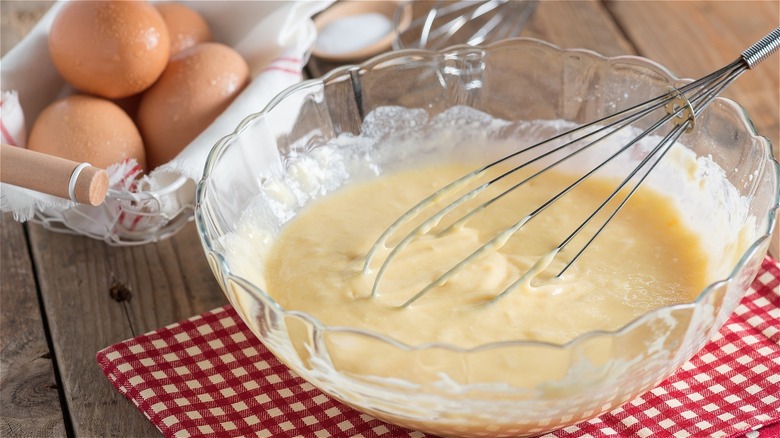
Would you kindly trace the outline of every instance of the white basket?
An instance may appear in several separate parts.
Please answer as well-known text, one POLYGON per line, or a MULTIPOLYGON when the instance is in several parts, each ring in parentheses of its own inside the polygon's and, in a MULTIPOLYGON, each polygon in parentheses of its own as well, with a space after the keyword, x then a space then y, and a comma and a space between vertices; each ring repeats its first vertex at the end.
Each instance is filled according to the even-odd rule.
MULTIPOLYGON (((247 2, 196 1, 180 1, 198 11, 210 25, 215 40, 233 47, 249 64, 252 79, 247 87, 228 108, 170 163, 163 165, 157 178, 154 173, 138 182, 141 187, 134 190, 110 190, 103 205, 97 206, 80 205, 36 195, 29 191, 8 186, 2 188, 15 196, 3 199, 3 210, 12 212, 21 220, 30 219, 53 231, 89 236, 115 246, 138 245, 158 241, 173 235, 193 219, 195 182, 199 177, 211 146, 223 136, 228 134, 249 114, 259 111, 279 92, 301 80, 300 72, 313 45, 317 33, 310 17, 330 5, 331 1, 247 2)), ((30 123, 51 102, 74 91, 60 77, 50 59, 47 46, 48 32, 57 13, 65 1, 57 1, 27 36, 2 59, 2 91, 16 91, 26 119, 30 123)), ((24 118, 18 128, 24 138, 24 118)))

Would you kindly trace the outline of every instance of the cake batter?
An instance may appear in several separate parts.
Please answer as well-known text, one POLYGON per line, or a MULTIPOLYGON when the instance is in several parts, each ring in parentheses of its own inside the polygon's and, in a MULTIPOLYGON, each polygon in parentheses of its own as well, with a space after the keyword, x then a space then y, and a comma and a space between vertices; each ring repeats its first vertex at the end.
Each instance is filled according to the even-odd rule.
MULTIPOLYGON (((706 261, 696 234, 685 228, 671 200, 643 186, 579 259, 558 279, 553 278, 586 240, 574 240, 544 271, 497 301, 491 301, 574 230, 613 189, 614 181, 590 179, 524 226, 511 239, 411 305, 401 307, 413 295, 495 235, 562 190, 573 177, 548 173, 497 202, 460 228, 437 235, 459 215, 447 218, 433 231, 412 241, 390 264, 373 298, 371 292, 377 270, 391 248, 410 229, 410 225, 390 239, 389 246, 378 253, 366 274, 362 270, 366 254, 381 233, 400 215, 438 188, 473 169, 464 165, 451 164, 387 174, 368 182, 351 185, 310 204, 286 226, 272 248, 265 269, 266 290, 284 309, 306 311, 326 325, 370 329, 412 346, 439 341, 465 348, 505 340, 529 340, 563 344, 589 330, 615 330, 655 308, 692 301, 706 284, 706 261)), ((494 195, 510 186, 516 179, 491 186, 494 195)), ((434 209, 441 209, 449 199, 441 201, 434 209)), ((603 220, 593 222, 596 229, 603 220)))

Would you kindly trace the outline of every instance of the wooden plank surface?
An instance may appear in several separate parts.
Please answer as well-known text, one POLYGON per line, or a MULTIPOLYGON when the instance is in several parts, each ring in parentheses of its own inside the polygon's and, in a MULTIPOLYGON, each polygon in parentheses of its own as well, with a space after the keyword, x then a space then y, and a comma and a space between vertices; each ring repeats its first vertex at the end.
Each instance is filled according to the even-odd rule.
POLYGON ((583 48, 596 51, 605 56, 616 56, 630 54, 634 54, 633 49, 622 33, 618 25, 608 13, 601 1, 587 0, 585 1, 562 1, 540 2, 532 18, 523 30, 520 36, 538 38, 552 43, 564 48, 583 48))
POLYGON ((10 214, 3 214, 0 218, 0 260, 0 306, 2 310, 0 321, 0 410, 2 417, 0 424, 0 437, 44 437, 65 435, 65 419, 60 402, 60 397, 52 361, 52 356, 47 343, 37 290, 23 225, 14 221, 10 214))
MULTIPOLYGON (((0 216, 0 310, 0 401, 0 437, 35 437, 65 436, 67 413, 62 410, 58 384, 54 369, 53 358, 46 337, 44 322, 38 298, 38 293, 24 225, 15 221, 10 213, 0 216)), ((0 56, 2 56, 23 38, 49 6, 49 2, 4 2, 0 6, 0 56)))
MULTIPOLYGON (((664 8, 664 14, 657 13, 660 2, 628 2, 611 0, 607 3, 610 13, 614 14, 639 54, 654 60, 669 68, 678 76, 696 78, 703 76, 727 64, 737 58, 741 52, 780 25, 780 1, 692 1, 674 2, 673 7, 664 8)), ((729 87, 723 94, 744 106, 759 132, 772 141, 776 157, 780 154, 780 56, 775 55, 746 73, 729 87)))
MULTIPOLYGON (((4 218, 0 224, 3 241, 2 314, 2 366, 0 378, 8 372, 18 387, 35 381, 35 377, 19 374, 26 363, 37 363, 41 382, 23 396, 24 403, 33 403, 26 425, 21 421, 0 430, 1 436, 62 436, 68 428, 75 436, 159 436, 159 432, 125 399, 113 389, 96 364, 95 353, 106 346, 223 305, 227 302, 212 276, 203 255, 194 224, 190 224, 173 238, 157 244, 119 248, 83 237, 53 233, 37 225, 29 225, 30 260, 23 227, 4 218), (52 343, 69 417, 64 420, 49 385, 55 384, 50 362, 45 356, 44 321, 33 322, 39 304, 35 297, 36 279, 52 343), (6 331, 21 331, 30 341, 25 349, 5 343, 6 331), (25 351, 16 362, 6 362, 6 350, 12 348, 25 351), (31 322, 7 319, 10 312, 32 316, 31 322), (12 297, 15 308, 5 307, 9 290, 20 293, 12 297), (15 276, 7 275, 6 267, 14 267, 15 276), (38 403, 35 397, 46 394, 45 402, 38 403), (32 263, 37 269, 37 280, 33 275, 32 263)), ((617 2, 587 1, 543 1, 522 33, 566 47, 585 47, 609 56, 638 53, 658 61, 683 76, 697 76, 723 64, 767 31, 763 26, 779 17, 777 1, 723 2, 617 2)), ((744 103, 760 130, 778 146, 778 66, 780 58, 776 55, 766 69, 753 71, 730 90, 728 95, 744 103)), ((2 42, 4 52, 35 22, 34 14, 46 9, 50 2, 10 2, 2 0, 2 42), (13 22, 8 17, 13 9, 19 14, 13 22)), ((1 404, 3 424, 11 416, 1 404)), ((5 385, 1 394, 5 403, 5 385)))
POLYGON ((51 232, 38 225, 30 225, 30 241, 36 266, 46 266, 46 270, 40 272, 39 283, 62 379, 74 432, 81 436, 150 436, 158 433, 152 425, 142 417, 135 407, 114 389, 100 371, 95 359, 95 352, 110 345, 212 309, 228 303, 209 270, 193 222, 172 238, 160 243, 134 247, 110 247, 100 241, 51 232))

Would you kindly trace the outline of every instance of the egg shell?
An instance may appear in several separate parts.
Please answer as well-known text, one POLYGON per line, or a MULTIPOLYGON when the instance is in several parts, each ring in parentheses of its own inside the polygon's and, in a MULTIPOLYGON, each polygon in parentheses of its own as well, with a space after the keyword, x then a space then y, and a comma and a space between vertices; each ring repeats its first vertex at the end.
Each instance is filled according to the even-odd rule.
POLYGON ((138 110, 137 123, 143 136, 149 168, 152 169, 171 160, 183 149, 219 115, 245 87, 249 78, 248 65, 234 49, 219 43, 203 43, 184 50, 172 57, 166 69, 158 81, 143 95, 138 110))
POLYGON ((45 108, 36 120, 30 132, 27 145, 28 149, 80 162, 87 162, 96 167, 105 169, 114 164, 122 162, 129 158, 135 158, 141 167, 145 166, 145 153, 141 136, 132 119, 117 105, 105 99, 84 95, 73 95, 56 101, 45 108))
POLYGON ((200 43, 212 41, 213 37, 209 26, 205 19, 196 11, 180 3, 162 3, 155 6, 165 22, 168 30, 170 42, 170 57, 184 49, 188 48, 200 43))
POLYGON ((51 26, 48 42, 51 58, 57 70, 65 80, 80 91, 108 98, 122 98, 141 92, 153 84, 163 71, 169 58, 170 42, 167 28, 162 17, 155 7, 145 1, 68 1, 62 6, 51 26))

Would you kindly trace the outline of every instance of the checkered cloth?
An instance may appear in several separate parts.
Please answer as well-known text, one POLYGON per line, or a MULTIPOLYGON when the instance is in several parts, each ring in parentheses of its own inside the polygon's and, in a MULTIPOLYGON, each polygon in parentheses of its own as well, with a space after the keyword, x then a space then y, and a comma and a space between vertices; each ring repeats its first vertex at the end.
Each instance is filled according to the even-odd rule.
MULTIPOLYGON (((109 347, 97 353, 98 363, 112 384, 139 408, 166 437, 208 436, 396 437, 427 437, 422 433, 387 424, 335 401, 298 377, 282 364, 257 340, 231 307, 227 306, 109 347)), ((607 436, 670 437, 707 436, 759 438, 780 437, 780 267, 778 262, 767 257, 746 296, 717 336, 675 374, 655 388, 625 405, 595 419, 551 433, 546 437, 603 437, 607 436)))

